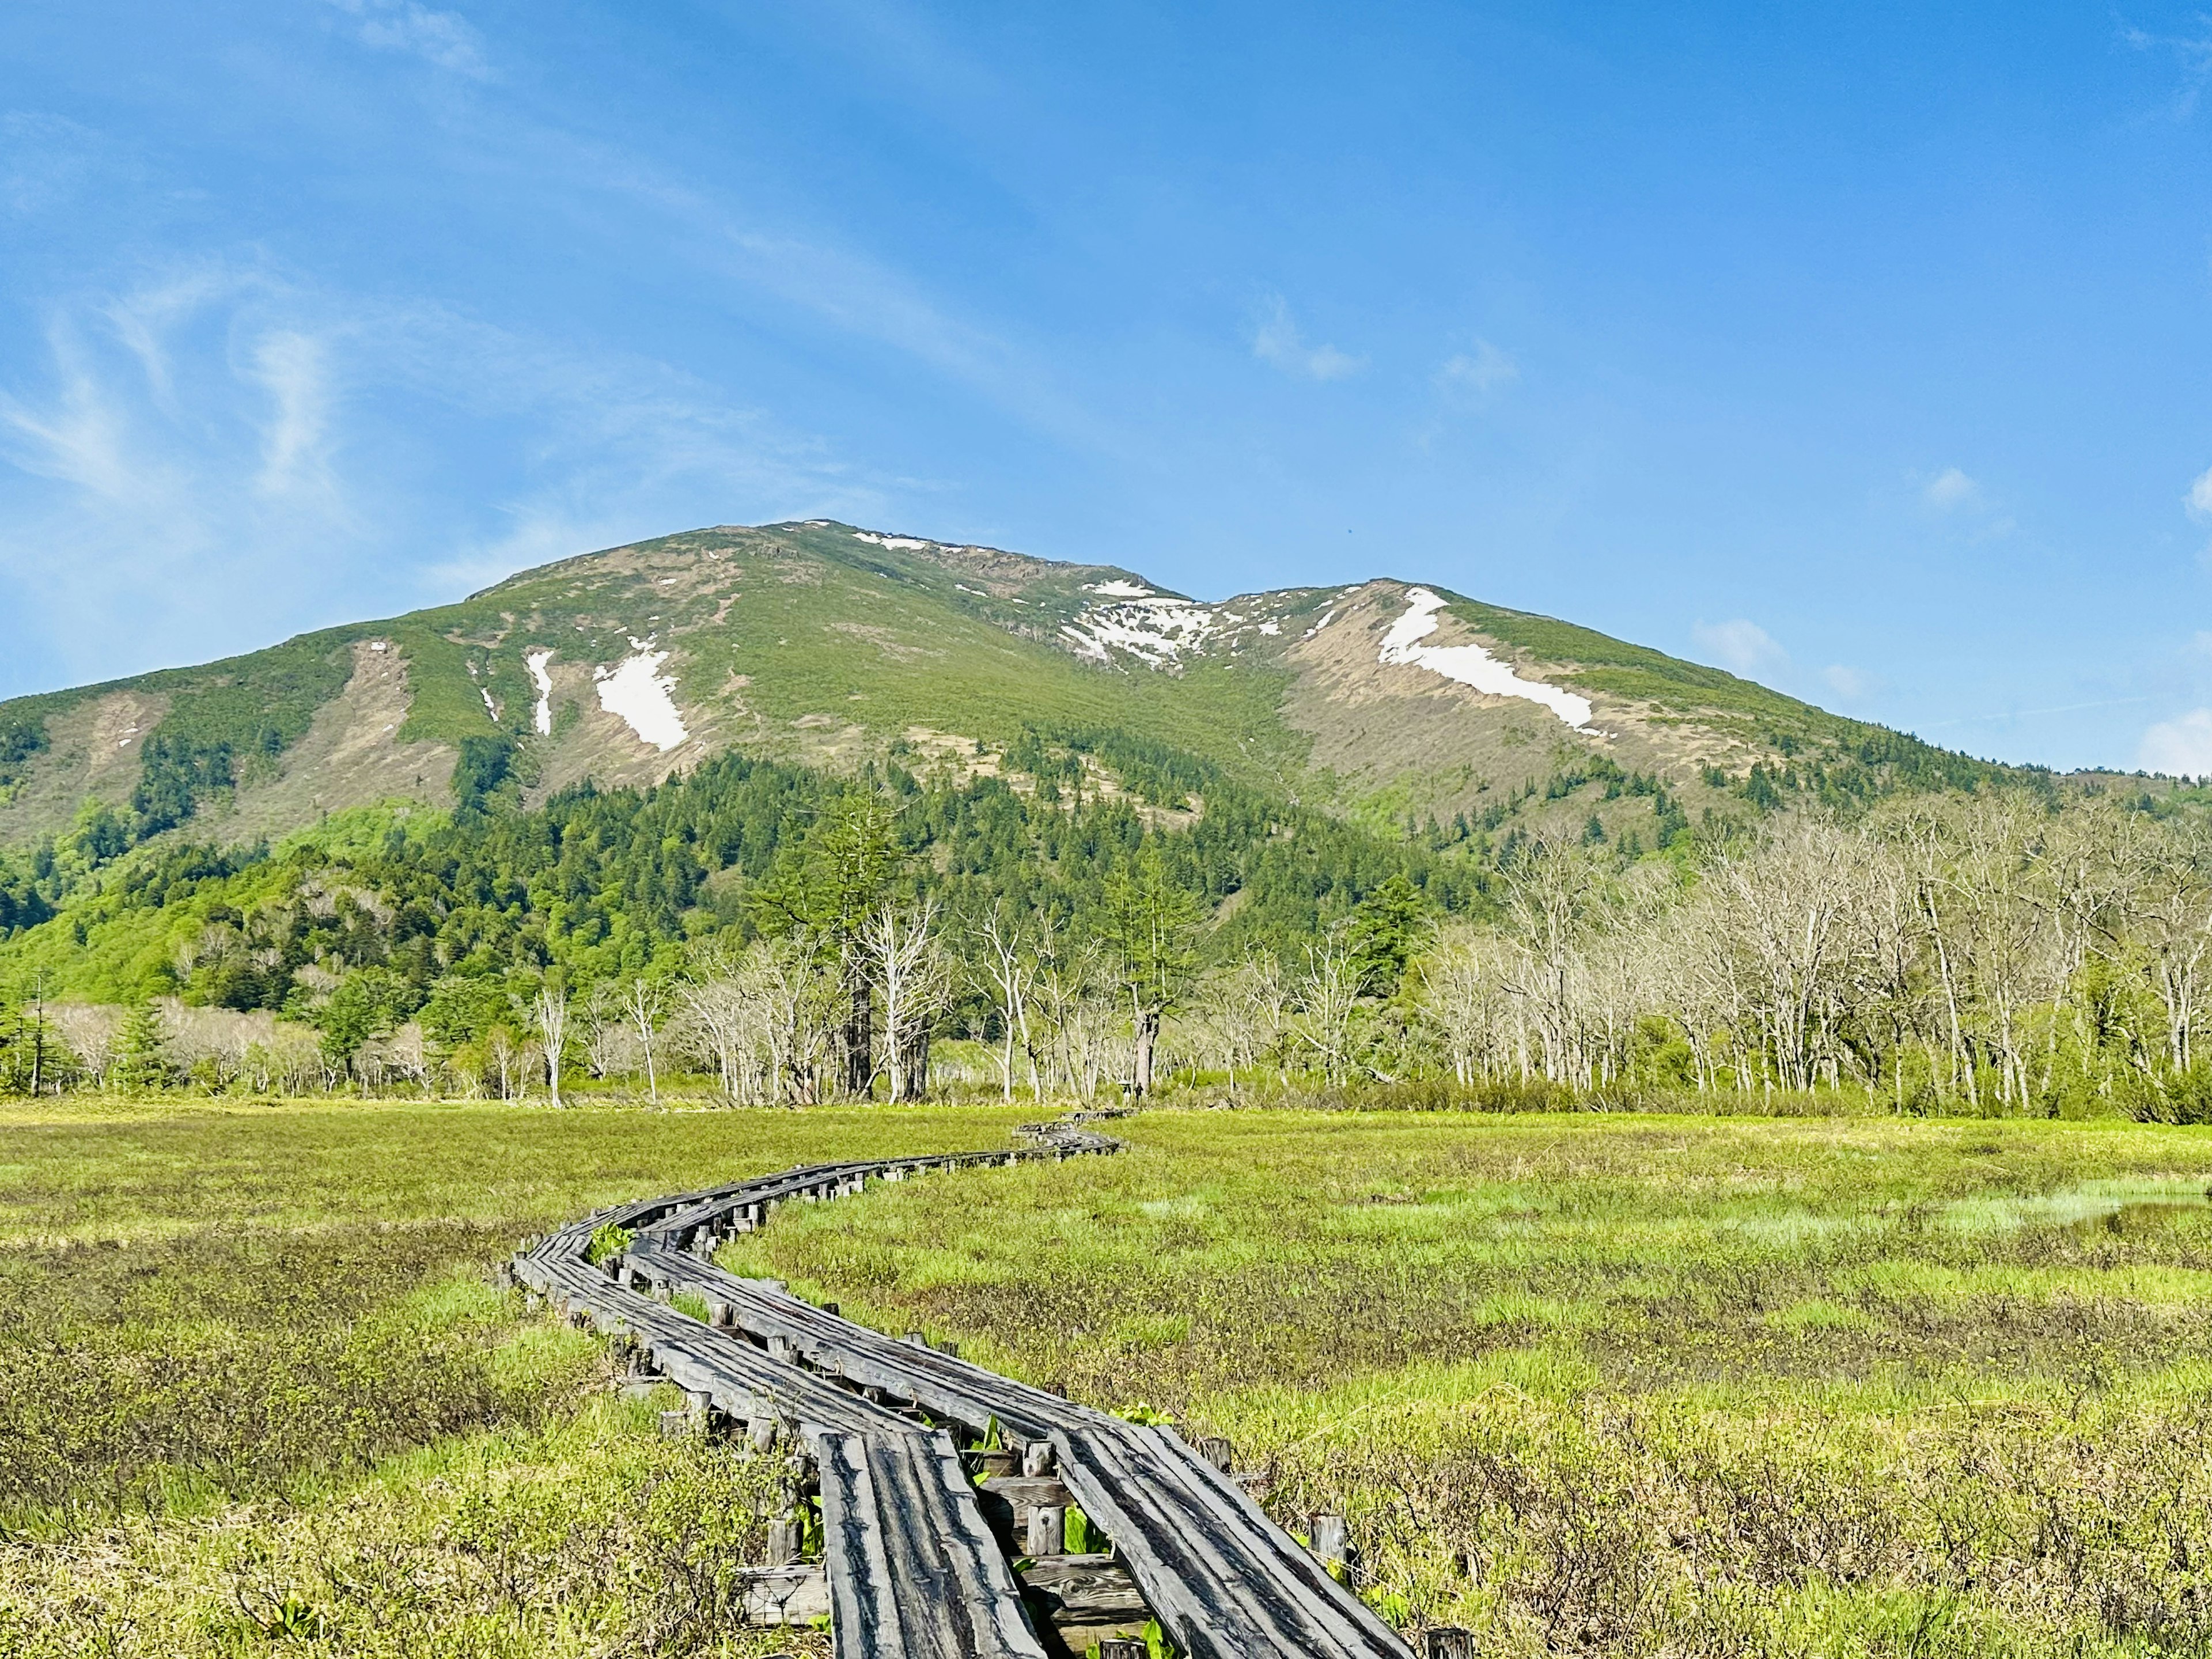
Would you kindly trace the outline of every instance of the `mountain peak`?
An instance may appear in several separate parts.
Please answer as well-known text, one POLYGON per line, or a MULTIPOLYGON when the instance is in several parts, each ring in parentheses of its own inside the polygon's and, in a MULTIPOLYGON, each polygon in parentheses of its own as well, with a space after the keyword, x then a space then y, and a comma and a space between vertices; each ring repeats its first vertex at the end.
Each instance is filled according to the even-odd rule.
POLYGON ((653 784, 727 749, 834 768, 931 756, 1000 757, 1041 732, 1115 729, 1180 750, 1236 776, 1395 822, 1522 815, 1559 778, 1609 771, 1682 799, 1722 799, 1754 776, 1871 777, 1904 756, 1936 778, 1974 764, 1646 647, 1396 576, 1199 600, 1134 570, 815 520, 757 526, 715 526, 592 552, 518 573, 453 605, 313 634, 240 658, 0 704, 0 842, 27 842, 104 811, 136 836, 183 830, 225 840, 283 833, 342 807, 391 800, 462 805, 503 792, 534 799, 573 783, 653 784))

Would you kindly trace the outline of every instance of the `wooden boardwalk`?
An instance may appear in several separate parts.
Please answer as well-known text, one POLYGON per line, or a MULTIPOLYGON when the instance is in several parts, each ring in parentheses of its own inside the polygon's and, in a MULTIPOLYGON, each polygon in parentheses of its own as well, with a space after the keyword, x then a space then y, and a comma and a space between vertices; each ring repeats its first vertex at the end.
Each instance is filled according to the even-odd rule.
MULTIPOLYGON (((715 1242, 764 1225, 780 1204, 830 1200, 932 1170, 1112 1152, 1117 1143, 1088 1131, 1048 1125, 1024 1150, 821 1165, 605 1210, 532 1243, 514 1262, 516 1278, 569 1319, 629 1335, 652 1368, 762 1448, 788 1438, 803 1449, 820 1481, 823 1558, 837 1659, 1048 1659, 1003 1541, 1010 1515, 1016 1552, 1040 1559, 1030 1581, 1114 1606, 1114 1584, 1127 1583, 1188 1659, 1407 1659, 1408 1647, 1258 1507, 1239 1486, 1172 1432, 1077 1406, 908 1339, 899 1341, 787 1294, 779 1284, 731 1276, 707 1260, 715 1242), (955 1432, 971 1443, 994 1437, 1030 1478, 994 1480, 980 1494, 962 1459, 955 1432), (1114 1557, 1057 1558, 1060 1506, 1071 1499, 1112 1543, 1114 1557), (630 1235, 626 1249, 596 1265, 586 1260, 595 1231, 611 1224, 630 1235), (673 1297, 697 1297, 708 1316, 698 1321, 669 1305, 673 1297), (1021 1549, 1020 1524, 1033 1517, 1040 1547, 1021 1549)), ((1058 1616, 1051 1639, 1079 1640, 1083 1615, 1058 1616)))

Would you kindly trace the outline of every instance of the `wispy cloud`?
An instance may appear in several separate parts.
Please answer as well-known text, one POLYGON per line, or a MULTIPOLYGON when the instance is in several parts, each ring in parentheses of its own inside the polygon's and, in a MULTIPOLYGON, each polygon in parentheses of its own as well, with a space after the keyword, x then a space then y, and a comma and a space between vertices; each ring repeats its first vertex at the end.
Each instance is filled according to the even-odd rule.
POLYGON ((1747 619, 1739 618, 1712 624, 1699 623, 1693 626, 1692 635, 1699 650, 1731 672, 1747 678, 1783 666, 1788 660, 1787 653, 1765 629, 1747 619))
POLYGON ((1990 714, 1955 717, 1920 724, 1915 729, 1923 733, 1964 725, 1999 724, 2057 715, 2141 704, 2154 700, 2148 695, 2094 700, 2036 708, 2014 708, 1990 714))
POLYGON ((1922 496, 1926 504, 1936 511, 1948 513, 1978 503, 1982 496, 1980 485, 1962 470, 1954 465, 1944 469, 1925 482, 1922 490, 1922 496))
POLYGON ((1329 344, 1309 345, 1304 339, 1285 300, 1279 295, 1267 296, 1257 308, 1252 344, 1254 356, 1291 373, 1325 382, 1356 375, 1368 365, 1366 357, 1350 355, 1329 344))
POLYGON ((1822 679, 1830 690, 1844 699, 1856 700, 1866 697, 1877 688, 1876 678, 1860 669, 1850 665, 1838 664, 1829 665, 1822 671, 1822 679))
POLYGON ((326 343, 313 335, 280 327, 264 335, 252 348, 249 374, 268 393, 270 410, 262 427, 262 466, 256 486, 267 495, 305 488, 330 489, 330 428, 331 394, 326 343))
POLYGON ((0 590, 17 595, 26 636, 43 642, 41 673, 81 679, 219 655, 307 627, 453 596, 529 563, 692 523, 830 514, 861 520, 878 514, 894 486, 846 466, 820 442, 793 435, 669 365, 513 334, 441 308, 369 301, 288 278, 260 264, 215 264, 173 271, 143 288, 59 307, 47 324, 44 362, 0 372, 0 590), (414 440, 425 428, 448 434, 434 451, 414 440))
POLYGON ((1950 520, 1955 527, 1951 532, 1977 544, 2002 539, 2014 533, 2018 523, 1982 481, 1956 465, 1948 465, 1931 472, 1908 472, 1905 482, 1911 488, 1923 512, 1935 519, 1950 520))
POLYGON ((1440 366, 1434 378, 1437 387, 1452 400, 1465 403, 1482 401, 1520 379, 1520 368, 1510 355, 1490 341, 1477 339, 1468 350, 1454 353, 1440 366))
POLYGON ((354 21, 356 36, 370 47, 416 56, 434 66, 476 79, 489 78, 481 33, 464 17, 456 12, 435 10, 413 0, 327 0, 354 21))
POLYGON ((2199 15, 2197 30, 2194 34, 2160 35, 2134 27, 2123 27, 2119 35, 2124 43, 2139 52, 2166 55, 2173 61, 2179 79, 2164 112, 2171 120, 2185 121, 2193 116, 2207 83, 2212 82, 2212 19, 2199 15))
POLYGON ((0 116, 0 210, 24 216, 53 209, 79 195, 103 174, 135 170, 104 136, 66 118, 41 112, 15 111, 0 116))
POLYGON ((2185 507, 2191 516, 2201 520, 2212 520, 2212 468, 2209 468, 2193 480, 2184 498, 2185 507))
POLYGON ((562 172, 585 185, 650 206, 666 217, 689 252, 704 257, 728 277, 856 339, 878 342, 974 392, 1034 426, 1094 449, 1125 447, 1127 441, 1064 392, 1051 363, 942 303, 901 268, 854 248, 835 236, 763 223, 718 194, 664 173, 640 157, 551 127, 527 128, 527 147, 559 152, 562 172))
POLYGON ((2138 763, 2147 770, 2191 778, 2212 777, 2212 708, 2199 708, 2170 720, 2156 723, 2144 732, 2138 747, 2138 763))

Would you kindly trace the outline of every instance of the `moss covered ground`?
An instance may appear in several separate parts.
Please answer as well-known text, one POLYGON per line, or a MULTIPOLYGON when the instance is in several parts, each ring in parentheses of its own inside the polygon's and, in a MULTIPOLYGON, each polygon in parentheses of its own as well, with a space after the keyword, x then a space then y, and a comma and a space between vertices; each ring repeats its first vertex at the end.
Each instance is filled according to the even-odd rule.
MULTIPOLYGON (((1171 1413, 1188 1431, 1227 1434, 1288 1523, 1322 1509, 1351 1518, 1361 1589, 1400 1622, 1472 1625, 1487 1652, 2001 1655, 2206 1652, 2212 1639, 2212 1133, 2122 1125, 1158 1112, 1121 1121, 1121 1157, 931 1178, 788 1215, 731 1257, 889 1328, 958 1337, 970 1356, 1104 1406, 1171 1413)), ((827 1157, 1000 1143, 1019 1111, 680 1113, 339 1104, 228 1109, 16 1108, 0 1124, 0 1651, 435 1654, 766 1652, 716 1612, 770 1502, 757 1467, 655 1435, 649 1407, 613 1403, 596 1345, 532 1320, 489 1276, 517 1236, 622 1196, 827 1157)))

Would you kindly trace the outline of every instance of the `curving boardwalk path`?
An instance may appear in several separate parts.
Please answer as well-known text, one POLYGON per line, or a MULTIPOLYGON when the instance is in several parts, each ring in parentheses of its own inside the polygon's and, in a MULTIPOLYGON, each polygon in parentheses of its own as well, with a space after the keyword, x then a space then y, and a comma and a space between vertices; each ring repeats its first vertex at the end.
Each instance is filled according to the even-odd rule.
POLYGON ((778 1205, 855 1194, 868 1180, 901 1180, 924 1171, 1115 1151, 1106 1137, 1052 1125, 1025 1150, 820 1165, 605 1210, 532 1243, 514 1262, 515 1277, 571 1320, 629 1334, 657 1370, 702 1408, 742 1425, 758 1447, 795 1436, 820 1475, 825 1570, 839 1659, 1048 1659, 986 1505, 1021 1510, 1071 1498, 1112 1541, 1118 1566, 1102 1557, 1064 1558, 1096 1587, 1128 1574, 1147 1609, 1188 1659, 1407 1659, 1407 1646, 1255 1504, 1242 1488, 1169 1430, 1131 1423, 1012 1381, 908 1339, 900 1342, 787 1294, 778 1284, 731 1276, 706 1259, 718 1241, 763 1225, 778 1205), (1031 1479, 996 1480, 979 1494, 948 1424, 975 1441, 995 1432, 1031 1479), (586 1259, 595 1231, 611 1224, 632 1236, 623 1253, 594 1266, 586 1259), (669 1305, 681 1293, 702 1299, 709 1318, 702 1322, 669 1305))

